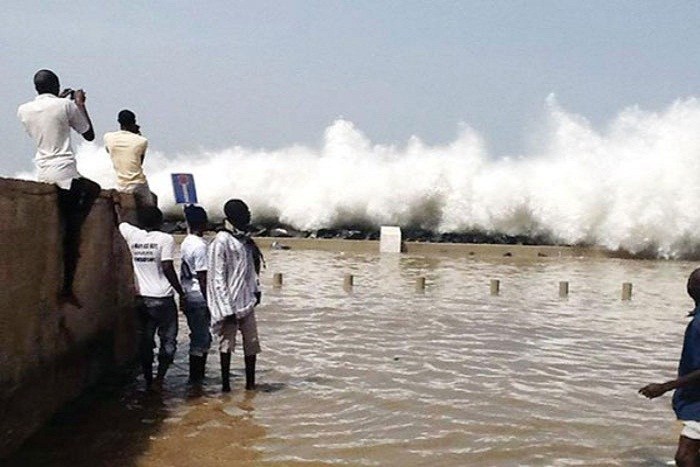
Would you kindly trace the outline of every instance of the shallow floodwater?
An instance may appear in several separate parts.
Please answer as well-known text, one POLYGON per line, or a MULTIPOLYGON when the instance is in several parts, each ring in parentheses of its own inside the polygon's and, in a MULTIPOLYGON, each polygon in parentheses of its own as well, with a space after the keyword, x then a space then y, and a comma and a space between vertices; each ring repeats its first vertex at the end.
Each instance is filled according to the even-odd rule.
POLYGON ((187 387, 187 327, 181 320, 178 357, 161 394, 144 394, 140 378, 122 387, 108 382, 59 417, 25 445, 12 461, 15 465, 177 465, 304 464, 485 466, 498 465, 665 465, 672 461, 679 430, 670 407, 670 394, 650 402, 636 393, 643 384, 673 378, 691 303, 685 294, 685 279, 695 264, 683 262, 543 258, 534 262, 508 258, 491 260, 362 255, 308 251, 268 251, 263 303, 257 312, 263 351, 258 360, 260 390, 254 393, 243 391, 242 356, 235 355, 234 391, 226 396, 219 393, 218 358, 210 354, 207 385, 201 395, 187 387), (634 283, 633 301, 620 301, 621 282, 634 283), (278 291, 271 288, 272 272, 284 272, 284 287, 278 291), (344 273, 355 274, 355 286, 351 294, 342 289, 344 273), (501 279, 501 295, 489 296, 489 279, 501 279), (569 298, 558 298, 558 281, 570 281, 569 298), (414 286, 417 276, 427 277, 426 293, 416 293, 414 286))

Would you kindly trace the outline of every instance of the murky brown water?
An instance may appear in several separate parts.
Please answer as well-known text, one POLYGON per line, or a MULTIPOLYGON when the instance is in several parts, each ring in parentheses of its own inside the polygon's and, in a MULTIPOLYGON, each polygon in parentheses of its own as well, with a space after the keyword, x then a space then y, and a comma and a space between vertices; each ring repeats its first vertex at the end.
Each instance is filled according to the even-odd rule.
POLYGON ((683 286, 693 264, 680 262, 545 259, 535 262, 362 255, 278 250, 267 254, 264 303, 257 311, 263 351, 259 358, 260 392, 246 393, 242 388, 242 357, 236 355, 234 391, 228 396, 218 393, 218 358, 210 357, 207 388, 199 396, 186 387, 187 329, 182 320, 178 358, 162 394, 143 394, 138 382, 122 387, 106 384, 29 441, 13 460, 13 465, 131 465, 148 466, 272 464, 427 465, 665 465, 672 461, 678 431, 670 406, 670 396, 649 402, 635 393, 642 384, 673 377, 690 303, 683 286), (633 301, 620 302, 621 282, 634 282, 633 301), (284 272, 284 288, 274 292, 269 284, 272 272, 284 272), (342 290, 343 273, 354 273, 356 286, 350 295, 342 290), (570 298, 558 298, 559 280, 570 280, 570 298), (489 296, 490 278, 501 279, 501 296, 489 296), (425 294, 413 291, 416 276, 428 278, 425 294))

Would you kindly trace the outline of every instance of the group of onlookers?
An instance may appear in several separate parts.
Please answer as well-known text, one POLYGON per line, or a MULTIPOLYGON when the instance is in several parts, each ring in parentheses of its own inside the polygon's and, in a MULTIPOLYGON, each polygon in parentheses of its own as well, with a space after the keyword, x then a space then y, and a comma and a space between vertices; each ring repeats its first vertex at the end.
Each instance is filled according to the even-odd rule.
POLYGON ((255 307, 261 301, 258 280, 262 255, 253 240, 244 233, 250 222, 250 210, 242 200, 232 199, 225 204, 226 227, 219 230, 209 245, 204 238, 208 225, 207 213, 202 207, 190 205, 184 209, 189 231, 180 248, 181 263, 179 279, 173 266, 176 250, 174 237, 159 230, 164 217, 156 206, 145 206, 139 210, 140 228, 127 222, 120 223, 119 228, 127 243, 131 252, 138 295, 138 314, 140 325, 140 352, 142 368, 147 387, 153 383, 153 351, 156 331, 160 341, 155 383, 161 384, 174 357, 178 329, 177 308, 174 298, 175 292, 179 297, 179 307, 185 314, 190 332, 189 363, 189 381, 196 384, 201 383, 205 376, 205 368, 213 334, 218 338, 221 365, 222 391, 230 391, 230 363, 237 332, 242 334, 247 389, 254 390, 256 357, 260 350, 255 313, 255 307))
MULTIPOLYGON (((190 358, 189 379, 193 384, 204 381, 206 360, 213 334, 218 337, 221 363, 222 389, 230 392, 230 362, 237 332, 242 333, 246 376, 246 389, 254 389, 256 356, 260 350, 254 308, 260 301, 258 282, 262 255, 252 239, 245 233, 250 221, 250 211, 243 201, 234 198, 225 204, 226 227, 218 231, 209 246, 203 237, 209 226, 206 210, 196 205, 185 206, 185 214, 189 233, 181 245, 181 265, 179 278, 175 270, 176 243, 173 236, 160 231, 163 217, 142 169, 148 142, 142 135, 134 113, 126 108, 117 114, 120 130, 104 134, 105 149, 110 155, 117 177, 117 192, 114 197, 120 231, 128 244, 132 259, 137 293, 140 361, 147 386, 162 383, 175 354, 178 323, 174 293, 179 296, 179 307, 185 314, 190 332, 190 358), (135 198, 136 216, 128 216, 122 207, 120 193, 131 193, 135 198), (158 368, 153 378, 153 353, 156 332, 159 338, 158 368)), ((61 89, 57 75, 49 70, 40 70, 33 76, 37 97, 19 107, 17 115, 38 147, 35 158, 39 181, 56 185, 63 236, 64 281, 59 296, 60 301, 78 307, 82 306, 73 288, 79 253, 81 227, 100 191, 100 186, 79 174, 70 137, 71 128, 90 141, 94 140, 95 132, 86 107, 86 95, 83 90, 61 89)))

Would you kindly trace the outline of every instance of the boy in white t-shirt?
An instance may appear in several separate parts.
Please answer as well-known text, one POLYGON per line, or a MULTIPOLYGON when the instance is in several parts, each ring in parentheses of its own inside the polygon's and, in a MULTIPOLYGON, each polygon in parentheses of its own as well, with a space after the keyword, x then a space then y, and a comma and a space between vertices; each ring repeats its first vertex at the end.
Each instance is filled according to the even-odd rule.
POLYGON ((210 315, 206 300, 208 267, 207 266, 207 242, 202 237, 208 226, 207 212, 201 207, 190 205, 183 208, 189 232, 181 244, 181 269, 180 278, 182 286, 186 294, 186 316, 190 333, 189 364, 189 382, 199 384, 204 380, 207 355, 211 345, 210 322, 210 315))
POLYGON ((177 277, 173 264, 175 253, 175 239, 170 235, 159 231, 163 218, 161 211, 157 207, 149 206, 143 208, 139 214, 139 220, 144 230, 125 222, 120 223, 119 228, 128 245, 131 252, 138 297, 139 339, 140 358, 143 372, 147 387, 153 382, 153 349, 155 345, 155 335, 157 331, 160 341, 156 382, 160 385, 175 355, 178 326, 177 309, 173 294, 174 289, 180 296, 180 307, 184 310, 186 306, 184 302, 185 293, 177 277))

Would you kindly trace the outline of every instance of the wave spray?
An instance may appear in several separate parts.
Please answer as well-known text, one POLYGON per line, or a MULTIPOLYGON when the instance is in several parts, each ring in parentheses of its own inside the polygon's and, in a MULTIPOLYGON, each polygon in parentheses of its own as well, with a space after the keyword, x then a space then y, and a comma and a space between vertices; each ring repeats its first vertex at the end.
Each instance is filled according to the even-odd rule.
MULTIPOLYGON (((225 150, 169 157, 153 150, 147 154, 145 168, 152 190, 158 194, 164 211, 176 212, 170 184, 170 172, 194 173, 200 200, 213 217, 220 216, 224 201, 235 196, 247 201, 258 221, 275 221, 302 230, 348 226, 375 227, 381 225, 397 225, 443 232, 479 231, 490 234, 545 236, 558 243, 598 245, 610 249, 678 258, 700 252, 700 101, 694 98, 677 101, 661 112, 647 112, 635 107, 624 110, 602 130, 596 130, 584 118, 563 111, 552 96, 547 101, 548 122, 537 151, 516 157, 496 158, 489 155, 484 142, 474 129, 464 126, 453 143, 430 147, 414 136, 401 146, 373 144, 350 121, 338 119, 325 130, 323 142, 318 148, 297 145, 275 150, 256 150, 236 146, 225 150)), ((82 144, 78 152, 79 171, 106 187, 114 187, 114 177, 108 155, 96 144, 82 144)))

